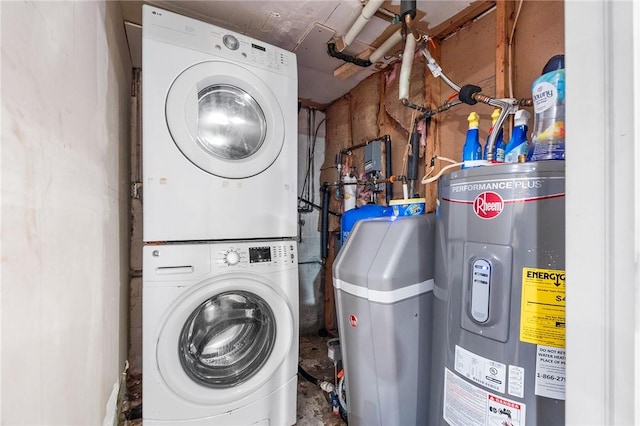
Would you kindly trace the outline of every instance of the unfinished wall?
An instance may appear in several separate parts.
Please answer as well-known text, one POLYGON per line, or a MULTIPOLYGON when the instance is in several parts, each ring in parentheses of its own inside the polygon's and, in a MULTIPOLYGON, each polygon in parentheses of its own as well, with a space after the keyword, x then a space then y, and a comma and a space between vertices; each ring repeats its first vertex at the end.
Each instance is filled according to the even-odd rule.
MULTIPOLYGON (((531 98, 531 85, 540 74, 548 59, 556 54, 564 53, 564 1, 529 2, 524 1, 518 18, 512 42, 512 89, 514 98, 531 98)), ((484 93, 490 96, 496 96, 496 69, 495 60, 496 32, 496 13, 492 12, 469 24, 441 43, 440 64, 447 76, 459 85, 474 84, 481 87, 484 93)), ((459 161, 462 157, 462 149, 468 127, 467 116, 472 111, 476 111, 480 116, 480 137, 483 147, 491 124, 492 107, 484 104, 477 104, 473 106, 464 105, 458 106, 437 117, 439 135, 434 148, 437 154, 459 161)), ((454 91, 438 80, 436 90, 441 91, 443 99, 454 91)), ((533 128, 533 108, 526 108, 531 114, 529 129, 533 128)), ((504 138, 507 142, 510 134, 505 126, 504 138)), ((503 77, 508 82, 508 74, 503 77)))
MULTIPOLYGON (((341 190, 335 186, 339 179, 336 160, 340 158, 340 152, 352 148, 349 153, 342 155, 342 175, 352 172, 361 181, 365 181, 364 168, 364 150, 358 146, 389 134, 391 141, 392 174, 397 175, 406 175, 406 148, 417 112, 402 105, 398 98, 398 80, 400 72, 399 63, 369 77, 362 82, 347 95, 334 102, 327 110, 327 135, 325 157, 320 182, 332 184, 330 210, 334 212, 344 211, 341 190)), ((420 54, 415 59, 415 64, 412 69, 409 99, 415 104, 424 106, 425 60, 420 54)), ((371 198, 371 189, 365 185, 357 185, 358 205, 366 204, 371 198)), ((330 231, 339 231, 339 217, 330 215, 330 231)), ((400 184, 394 184, 391 198, 402 198, 402 188, 400 184)), ((382 190, 377 196, 378 204, 385 204, 385 194, 382 190)), ((422 186, 418 185, 416 189, 419 195, 423 196, 422 186)))
MULTIPOLYGON (((402 174, 403 155, 411 125, 412 110, 397 101, 399 64, 363 81, 345 97, 334 102, 327 110, 327 159, 323 168, 329 169, 335 153, 341 149, 384 134, 392 134, 394 174, 402 174)), ((555 54, 563 53, 564 39, 564 4, 561 0, 540 2, 523 2, 512 37, 510 25, 504 34, 512 43, 512 87, 514 98, 531 97, 531 84, 539 75, 546 61, 555 54)), ((496 96, 496 58, 498 46, 495 10, 469 22, 456 32, 440 42, 437 49, 429 48, 446 75, 458 85, 471 84, 480 86, 486 95, 496 96)), ((492 107, 482 104, 472 106, 460 105, 433 117, 426 139, 433 145, 421 148, 429 154, 421 153, 420 170, 428 165, 432 154, 460 160, 468 123, 467 116, 473 110, 480 115, 480 138, 485 141, 491 122, 492 107)), ((425 67, 423 58, 417 55, 412 71, 410 100, 417 104, 436 108, 455 92, 440 79, 434 79, 425 67)), ((426 188, 418 186, 419 194, 427 197, 427 204, 432 211, 435 206, 435 182, 426 188)), ((517 11, 516 2, 509 18, 512 25, 517 11)), ((400 186, 395 185, 393 198, 401 197, 400 186)), ((334 199, 331 207, 339 209, 339 203, 334 199)), ((337 226, 337 220, 332 220, 332 229, 337 226)), ((436 162, 437 171, 444 164, 436 162)), ((508 80, 507 69, 503 79, 508 80)), ((511 136, 505 131, 505 138, 511 136)))
MULTIPOLYGON (((498 24, 495 9, 469 22, 429 49, 446 75, 458 85, 473 84, 481 87, 486 95, 493 96, 506 88, 496 91, 496 58, 505 53, 505 44, 499 42, 499 35, 511 41, 512 83, 514 98, 531 97, 531 84, 539 75, 546 61, 555 54, 563 53, 564 39, 564 1, 523 2, 512 37, 511 32, 516 15, 518 2, 511 2, 512 12, 508 12, 506 29, 498 24)), ((413 111, 398 102, 398 79, 400 63, 364 81, 349 93, 327 108, 327 123, 326 158, 320 182, 335 182, 338 176, 333 159, 340 150, 378 136, 390 134, 393 140, 392 153, 394 174, 402 174, 403 157, 411 128, 413 111)), ((423 137, 418 170, 425 171, 433 155, 442 156, 460 162, 468 124, 467 117, 472 110, 480 115, 480 138, 484 146, 491 121, 492 107, 482 104, 460 105, 434 116, 426 129, 421 127, 423 137)), ((426 68, 424 58, 420 55, 415 58, 412 70, 410 101, 435 109, 453 95, 454 91, 439 79, 435 79, 426 68)), ((335 250, 333 238, 329 238, 329 256, 325 268, 328 275, 325 283, 326 299, 325 315, 328 319, 333 310, 332 281, 330 274, 335 250)), ((435 211, 437 191, 435 182, 425 186, 418 184, 416 188, 418 195, 425 197, 427 211, 435 211)), ((331 211, 341 211, 341 203, 333 189, 330 206, 331 211)), ((330 217, 330 230, 335 233, 339 228, 339 218, 330 217)), ((392 198, 402 198, 401 186, 395 184, 392 198)), ((500 81, 508 81, 508 68, 499 74, 500 81)), ((434 174, 447 164, 436 160, 434 174)), ((354 155, 353 164, 360 164, 362 159, 354 155)), ((507 141, 511 134, 505 131, 504 137, 507 141)), ((533 128, 533 115, 528 127, 533 128)), ((336 325, 328 321, 327 328, 336 325)), ((505 3, 498 3, 498 7, 505 7, 505 3)))
POLYGON ((118 381, 126 359, 129 209, 128 143, 130 62, 125 41, 119 2, 2 2, 2 121, 1 194, 2 198, 1 343, 1 424, 25 424, 96 425, 110 422, 116 414, 114 405, 107 411, 106 404, 115 402, 114 386, 118 381))
MULTIPOLYGON (((439 62, 445 73, 452 81, 461 86, 465 84, 471 84, 481 87, 484 93, 490 96, 495 96, 496 91, 495 82, 495 12, 492 12, 469 24, 442 42, 439 50, 440 56, 439 62)), ((468 105, 462 104, 434 117, 434 121, 438 128, 438 137, 435 148, 435 154, 459 161, 462 157, 462 147, 464 143, 468 126, 467 118, 470 112, 474 111, 478 113, 480 117, 479 127, 480 139, 483 146, 486 139, 491 122, 492 107, 484 104, 468 105)), ((455 92, 440 79, 432 80, 441 95, 441 102, 455 92)), ((435 164, 439 168, 448 164, 439 162, 435 164)), ((436 186, 436 182, 428 185, 436 186)))

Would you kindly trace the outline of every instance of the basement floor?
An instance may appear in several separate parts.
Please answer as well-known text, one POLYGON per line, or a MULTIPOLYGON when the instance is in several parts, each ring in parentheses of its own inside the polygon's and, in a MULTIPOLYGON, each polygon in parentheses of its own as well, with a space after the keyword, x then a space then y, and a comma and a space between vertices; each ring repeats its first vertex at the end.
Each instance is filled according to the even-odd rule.
MULTIPOLYGON (((298 380, 297 416, 296 426, 339 426, 347 424, 339 417, 333 414, 330 403, 326 399, 323 391, 299 375, 298 380)), ((328 349, 327 342, 330 338, 317 335, 305 335, 300 337, 299 350, 299 363, 307 373, 319 380, 334 382, 334 365, 327 355, 328 349)), ((140 372, 131 371, 127 379, 127 389, 123 401, 119 422, 119 426, 141 426, 142 377, 140 372)))

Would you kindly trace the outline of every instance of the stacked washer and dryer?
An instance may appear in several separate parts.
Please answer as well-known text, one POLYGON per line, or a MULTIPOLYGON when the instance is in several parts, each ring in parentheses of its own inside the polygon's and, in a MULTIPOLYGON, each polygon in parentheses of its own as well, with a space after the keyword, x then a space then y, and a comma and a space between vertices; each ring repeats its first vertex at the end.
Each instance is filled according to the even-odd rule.
POLYGON ((144 180, 143 319, 143 424, 224 424, 295 424, 298 348, 297 170, 297 63, 292 53, 215 26, 146 5, 143 9, 143 169, 144 180))

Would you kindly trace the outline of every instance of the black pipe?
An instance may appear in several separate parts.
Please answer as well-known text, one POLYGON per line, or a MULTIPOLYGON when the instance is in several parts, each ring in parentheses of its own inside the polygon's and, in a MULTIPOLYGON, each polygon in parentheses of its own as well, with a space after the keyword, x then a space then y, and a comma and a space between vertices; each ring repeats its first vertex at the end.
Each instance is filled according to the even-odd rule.
MULTIPOLYGON (((303 202, 312 207, 318 210, 322 210, 322 206, 320 206, 316 204, 301 197, 298 197, 298 200, 303 202)), ((332 211, 329 211, 329 214, 333 215, 337 217, 341 217, 341 213, 337 213, 332 211)))
POLYGON ((407 178, 410 183, 410 191, 409 195, 412 199, 414 195, 415 186, 415 182, 418 177, 418 168, 419 150, 420 134, 417 130, 417 122, 414 125, 414 130, 411 135, 410 143, 411 149, 411 153, 408 157, 407 178))
POLYGON ((405 15, 409 14, 413 20, 416 16, 417 2, 417 0, 401 0, 400 9, 401 7, 400 15, 402 19, 403 23, 404 21, 405 15))
MULTIPOLYGON (((385 178, 389 179, 392 175, 392 165, 391 144, 391 140, 390 135, 384 135, 385 151, 385 178)), ((388 207, 392 196, 392 182, 387 182, 385 186, 385 200, 388 207)))
POLYGON ((327 259, 328 255, 328 250, 329 216, 330 188, 326 182, 321 186, 322 198, 321 223, 321 259, 323 260, 327 259))
POLYGON ((407 180, 417 180, 418 176, 418 165, 419 151, 420 133, 415 129, 411 136, 410 144, 411 146, 411 155, 409 155, 408 161, 407 180))

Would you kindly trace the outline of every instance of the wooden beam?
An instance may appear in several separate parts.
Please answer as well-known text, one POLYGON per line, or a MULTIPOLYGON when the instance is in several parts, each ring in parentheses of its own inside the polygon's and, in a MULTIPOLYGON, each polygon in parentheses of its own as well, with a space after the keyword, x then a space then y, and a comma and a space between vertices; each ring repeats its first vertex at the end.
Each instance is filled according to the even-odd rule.
POLYGON ((322 111, 325 111, 329 105, 330 104, 321 104, 305 98, 299 98, 298 100, 300 103, 302 107, 306 107, 322 111))
POLYGON ((496 90, 495 96, 499 98, 509 97, 509 75, 508 71, 509 53, 509 41, 510 33, 512 29, 514 20, 515 2, 512 0, 503 0, 496 3, 495 30, 496 55, 495 60, 496 90))
POLYGON ((328 241, 328 255, 324 265, 324 326, 326 330, 330 332, 337 329, 337 325, 335 321, 336 312, 332 272, 334 259, 336 254, 335 251, 336 232, 329 232, 328 241))
POLYGON ((455 32, 466 24, 489 10, 503 0, 497 1, 487 1, 482 0, 472 3, 471 5, 460 12, 442 23, 428 30, 428 34, 439 39, 443 39, 455 32))
MULTIPOLYGON (((424 161, 425 173, 429 170, 431 158, 435 155, 440 153, 440 138, 438 137, 439 125, 439 115, 436 115, 431 118, 430 123, 426 128, 426 136, 424 161)), ((432 108, 434 108, 442 104, 441 93, 441 79, 433 77, 432 73, 427 73, 425 84, 425 103, 432 108)), ((425 197, 425 212, 433 212, 436 210, 437 189, 437 181, 425 185, 424 191, 425 197)), ((429 49, 436 62, 440 63, 441 57, 441 43, 435 40, 434 41, 436 48, 429 49)))

